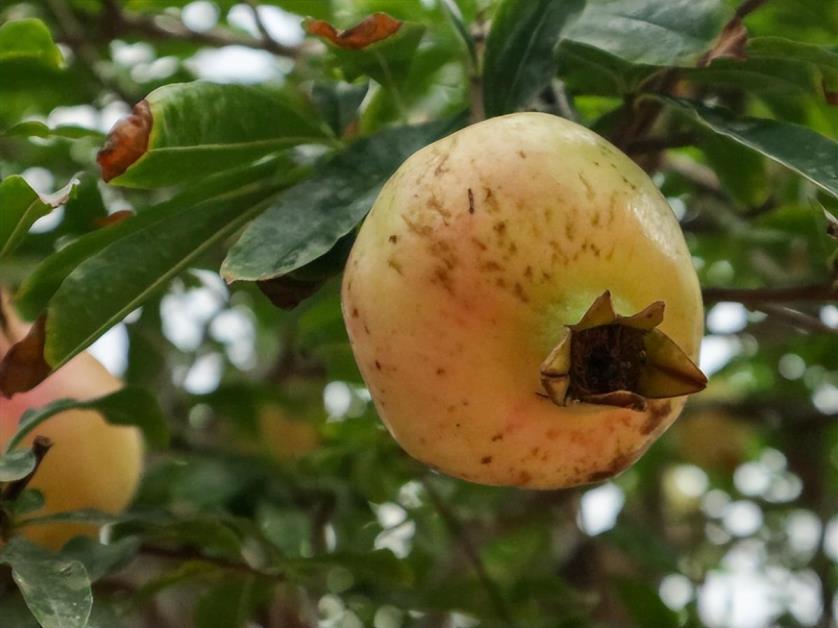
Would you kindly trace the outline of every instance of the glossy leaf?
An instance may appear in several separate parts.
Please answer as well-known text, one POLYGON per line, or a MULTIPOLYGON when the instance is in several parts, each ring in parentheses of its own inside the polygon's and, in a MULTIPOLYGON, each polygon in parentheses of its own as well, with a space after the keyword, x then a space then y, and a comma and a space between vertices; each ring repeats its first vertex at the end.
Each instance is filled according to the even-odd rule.
POLYGON ((556 51, 557 71, 573 93, 578 94, 609 96, 623 96, 637 91, 641 83, 660 68, 654 66, 630 63, 601 49, 564 38, 556 51))
POLYGON ((180 183, 226 169, 232 164, 241 164, 295 145, 331 141, 327 127, 310 116, 301 105, 285 93, 275 89, 232 84, 222 85, 204 82, 167 85, 150 93, 146 99, 151 120, 147 148, 124 172, 112 178, 111 184, 132 187, 159 187, 180 183))
POLYGON ((63 60, 62 54, 53 41, 49 30, 41 20, 31 18, 13 20, 0 25, 0 63, 8 61, 33 61, 48 67, 57 69, 61 67, 63 60))
POLYGON ((0 549, 0 562, 12 566, 12 577, 20 590, 28 607, 43 628, 85 628, 92 609, 93 601, 90 579, 83 564, 77 561, 55 556, 21 539, 14 539, 0 549))
POLYGON ((251 281, 273 279, 300 268, 327 252, 344 236, 354 229, 370 209, 383 183, 407 157, 426 144, 455 130, 462 122, 461 117, 413 127, 391 129, 358 141, 322 167, 315 176, 287 190, 261 215, 250 224, 230 251, 222 266, 222 274, 228 282, 244 280, 251 281))
POLYGON ((600 49, 631 63, 665 66, 675 65, 686 66, 693 65, 700 55, 710 47, 730 17, 730 12, 720 0, 669 0, 665 2, 657 2, 646 0, 589 0, 585 10, 580 18, 565 32, 568 39, 600 49))
POLYGON ((824 83, 828 89, 838 89, 838 52, 826 47, 779 37, 755 37, 748 42, 747 55, 752 58, 776 60, 793 60, 815 66, 822 74, 824 83))
POLYGON ((488 117, 512 112, 526 104, 547 85, 555 73, 556 68, 553 53, 563 30, 570 20, 583 9, 585 0, 504 0, 497 9, 487 41, 484 64, 484 106, 488 117))
POLYGON ((43 260, 23 282, 15 295, 15 303, 19 312, 26 320, 33 320, 44 311, 49 301, 67 276, 86 259, 94 255, 113 242, 150 226, 167 216, 184 208, 217 198, 241 187, 269 177, 278 169, 291 168, 289 161, 279 159, 214 175, 187 187, 169 200, 139 212, 129 220, 85 234, 43 260))
POLYGON ((13 451, 0 455, 0 482, 11 482, 22 478, 26 476, 34 470, 36 465, 36 459, 31 449, 13 451))
POLYGON ((36 220, 51 212, 56 207, 67 201, 74 185, 75 181, 70 182, 67 186, 52 195, 40 195, 32 189, 23 177, 16 175, 12 175, 0 181, 0 258, 7 256, 12 252, 24 237, 36 220))
POLYGON ((725 110, 708 107, 699 103, 673 98, 662 98, 663 102, 687 114, 692 119, 711 130, 761 153, 791 169, 833 195, 838 197, 838 143, 803 126, 775 120, 755 118, 737 118, 725 110))
POLYGON ((17 430, 6 445, 6 452, 11 452, 37 427, 57 414, 72 409, 80 409, 93 410, 101 413, 107 422, 116 425, 135 426, 140 428, 149 444, 163 448, 168 443, 168 427, 155 397, 147 390, 135 388, 123 388, 111 394, 88 401, 80 401, 69 399, 60 399, 40 408, 27 410, 22 416, 17 430))

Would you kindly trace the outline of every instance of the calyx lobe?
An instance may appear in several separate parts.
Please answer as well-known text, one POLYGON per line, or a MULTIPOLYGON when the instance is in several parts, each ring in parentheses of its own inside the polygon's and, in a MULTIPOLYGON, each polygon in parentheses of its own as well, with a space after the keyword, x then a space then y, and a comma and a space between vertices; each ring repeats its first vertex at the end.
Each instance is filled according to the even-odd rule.
POLYGON ((676 343, 656 327, 663 321, 665 304, 659 300, 631 317, 615 314, 610 293, 606 291, 597 298, 578 323, 566 327, 564 335, 539 368, 545 394, 555 403, 562 406, 574 401, 639 409, 646 408, 646 399, 660 399, 695 393, 706 387, 707 378, 676 343))

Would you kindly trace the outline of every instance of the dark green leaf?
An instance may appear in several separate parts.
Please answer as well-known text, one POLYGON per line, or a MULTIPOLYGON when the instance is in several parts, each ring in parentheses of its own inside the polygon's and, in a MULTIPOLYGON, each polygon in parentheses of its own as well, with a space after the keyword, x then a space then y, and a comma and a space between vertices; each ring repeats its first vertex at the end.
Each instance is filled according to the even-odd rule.
POLYGON ((664 2, 649 0, 589 0, 584 13, 566 32, 566 38, 601 49, 628 62, 657 66, 692 66, 699 56, 710 47, 730 17, 730 12, 721 0, 668 0, 664 2))
POLYGON ((147 150, 124 173, 111 179, 112 184, 133 187, 156 187, 176 184, 230 168, 230 164, 241 164, 295 145, 331 141, 328 129, 305 111, 303 106, 287 93, 270 88, 230 84, 222 85, 204 82, 167 85, 152 92, 146 97, 152 121, 147 150))
POLYGON ((357 85, 346 83, 317 82, 314 86, 312 92, 313 101, 321 116, 336 135, 340 136, 357 117, 359 108, 368 91, 368 84, 357 85))
POLYGON ((752 58, 778 60, 793 60, 813 65, 821 71, 825 85, 828 89, 838 89, 838 52, 825 47, 779 37, 755 37, 749 40, 747 50, 748 56, 752 58))
POLYGON ((21 539, 12 539, 9 543, 0 549, 0 561, 11 566, 13 578, 18 586, 30 610, 43 628, 85 628, 92 609, 93 601, 90 579, 83 564, 74 560, 67 560, 59 556, 55 556, 21 539))
POLYGON ((608 96, 623 96, 637 91, 642 82, 658 70, 656 66, 633 64, 603 50, 564 38, 561 42, 557 51, 557 72, 574 94, 590 94, 608 96))
POLYGON ((9 255, 20 242, 37 219, 49 213, 56 207, 66 202, 75 184, 75 180, 52 195, 42 196, 35 192, 21 176, 14 175, 3 179, 0 183, 0 258, 9 255))
POLYGON ((67 559, 74 560, 84 565, 92 582, 96 582, 105 576, 116 571, 131 561, 136 554, 140 546, 139 539, 131 537, 120 539, 108 544, 103 544, 93 539, 86 537, 76 537, 68 542, 61 550, 61 556, 67 559))
POLYGON ((484 65, 484 105, 488 117, 512 112, 526 104, 547 85, 555 73, 556 67, 553 52, 563 30, 570 19, 583 9, 585 0, 504 0, 497 9, 487 41, 484 65))
POLYGON ((693 119, 711 130, 763 154, 796 172, 832 194, 838 197, 838 143, 803 126, 769 119, 749 118, 736 118, 728 111, 681 99, 661 97, 664 102, 687 114, 693 119))
POLYGON ((8 61, 31 60, 52 68, 59 68, 63 61, 61 53, 54 43, 51 34, 42 21, 32 18, 10 21, 0 25, 0 63, 8 61))
POLYGON ((311 178, 285 191, 273 205, 249 225, 240 239, 232 248, 222 266, 222 273, 228 281, 247 281, 266 280, 281 276, 302 267, 330 250, 338 240, 353 230, 370 209, 383 183, 407 157, 426 144, 447 134, 462 124, 462 118, 444 120, 419 126, 390 129, 358 141, 325 165, 311 178))
POLYGON ((709 134, 702 140, 701 145, 706 157, 718 176, 723 186, 736 201, 748 207, 756 207, 765 202, 770 194, 771 188, 765 167, 765 161, 762 155, 738 143, 716 134, 709 134))

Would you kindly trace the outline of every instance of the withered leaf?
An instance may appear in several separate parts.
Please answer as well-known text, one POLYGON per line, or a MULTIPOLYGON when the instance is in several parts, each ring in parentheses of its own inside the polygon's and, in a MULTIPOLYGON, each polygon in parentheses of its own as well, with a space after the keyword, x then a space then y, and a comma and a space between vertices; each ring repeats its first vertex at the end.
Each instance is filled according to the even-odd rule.
POLYGON ((52 370, 43 357, 44 348, 46 337, 46 316, 42 314, 32 326, 27 335, 12 346, 0 362, 0 394, 6 397, 10 397, 16 393, 28 391, 42 382, 52 370))
POLYGON ((107 182, 123 173, 147 151, 153 121, 151 111, 147 100, 142 100, 134 107, 131 115, 118 121, 111 130, 104 145, 97 154, 97 159, 103 180, 107 182))
POLYGON ((329 23, 323 20, 310 20, 305 23, 305 27, 308 33, 326 39, 334 45, 343 49, 360 50, 389 37, 396 33, 402 25, 402 22, 384 13, 375 13, 349 29, 339 31, 329 23))

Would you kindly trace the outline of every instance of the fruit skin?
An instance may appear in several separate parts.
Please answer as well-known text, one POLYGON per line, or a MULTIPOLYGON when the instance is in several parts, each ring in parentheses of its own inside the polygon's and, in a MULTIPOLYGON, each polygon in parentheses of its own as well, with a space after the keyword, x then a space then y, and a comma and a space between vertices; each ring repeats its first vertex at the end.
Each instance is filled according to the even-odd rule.
MULTIPOLYGON (((137 428, 108 425, 98 412, 83 410, 70 410, 51 417, 26 438, 25 442, 28 447, 38 434, 51 438, 53 444, 27 487, 41 490, 45 499, 45 507, 26 516, 38 516, 71 510, 94 509, 115 514, 123 510, 130 502, 138 485, 142 467, 143 449, 141 434, 137 428)), ((92 399, 118 390, 122 384, 90 355, 83 352, 33 390, 7 399, 0 396, 0 447, 4 447, 15 431, 21 415, 27 409, 42 406, 61 398, 92 399)), ((74 536, 81 535, 96 536, 97 527, 85 524, 54 523, 21 528, 21 536, 52 549, 57 549, 74 536)), ((23 329, 19 322, 11 321, 15 338, 23 337, 23 329)), ((0 334, 0 356, 8 349, 10 342, 0 334)), ((5 317, 11 319, 9 308, 4 308, 5 317)))
POLYGON ((579 403, 561 407, 540 395, 539 366, 560 338, 563 326, 576 323, 599 295, 610 289, 618 314, 632 315, 658 299, 666 304, 661 329, 695 361, 702 335, 703 311, 698 281, 680 227, 670 207, 646 174, 626 156, 592 131, 561 118, 541 113, 520 113, 486 120, 429 145, 410 157, 384 186, 353 247, 343 281, 343 313, 356 359, 383 421, 408 454, 448 474, 479 483, 549 489, 600 481, 625 469, 677 418, 686 397, 649 401, 645 411, 579 403))

